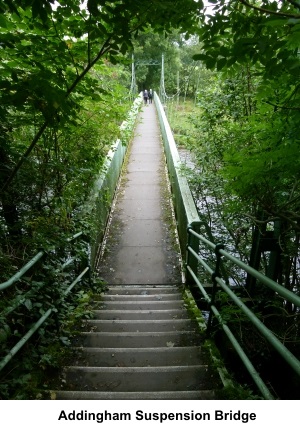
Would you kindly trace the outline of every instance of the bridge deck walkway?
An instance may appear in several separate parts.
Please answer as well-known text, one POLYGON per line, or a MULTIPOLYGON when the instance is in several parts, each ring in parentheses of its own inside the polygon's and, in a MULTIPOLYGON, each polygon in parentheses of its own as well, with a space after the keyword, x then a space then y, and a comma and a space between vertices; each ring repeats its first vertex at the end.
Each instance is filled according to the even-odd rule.
POLYGON ((139 115, 138 122, 133 140, 128 152, 119 187, 117 191, 111 219, 106 237, 104 251, 98 267, 99 276, 111 285, 175 284, 181 283, 180 252, 176 241, 175 226, 172 214, 171 202, 159 125, 154 104, 144 105, 139 115))
POLYGON ((154 105, 146 105, 141 111, 132 144, 129 150, 116 196, 102 256, 99 261, 99 276, 106 281, 108 288, 92 300, 92 318, 83 324, 84 330, 74 341, 76 353, 75 365, 67 367, 62 375, 63 387, 51 394, 58 399, 148 400, 169 399, 214 399, 220 384, 207 354, 202 346, 203 338, 195 319, 191 319, 187 299, 183 294, 179 248, 177 244, 162 143, 154 105))

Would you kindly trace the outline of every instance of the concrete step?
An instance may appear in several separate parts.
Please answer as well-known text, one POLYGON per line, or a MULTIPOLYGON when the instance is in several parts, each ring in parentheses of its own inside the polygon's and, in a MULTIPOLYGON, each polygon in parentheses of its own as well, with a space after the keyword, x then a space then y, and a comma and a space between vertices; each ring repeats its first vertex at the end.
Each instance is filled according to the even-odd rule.
POLYGON ((198 346, 202 340, 200 335, 194 331, 181 331, 177 332, 171 331, 173 332, 141 332, 143 333, 127 332, 120 333, 114 332, 83 332, 76 340, 76 346, 112 348, 115 347, 137 348, 152 347, 169 347, 192 346, 198 346))
POLYGON ((210 390, 216 388, 216 381, 215 376, 208 366, 204 365, 192 365, 190 366, 146 367, 147 368, 135 367, 127 368, 117 367, 113 368, 109 367, 86 367, 74 366, 65 368, 63 376, 66 390, 85 391, 113 392, 115 391, 122 392, 138 392, 175 391, 210 390))
POLYGON ((104 294, 101 296, 97 296, 98 298, 99 299, 95 298, 95 301, 101 301, 105 302, 110 301, 156 301, 175 300, 179 300, 183 299, 181 293, 165 294, 114 294, 110 294, 106 293, 108 294, 104 294))
POLYGON ((144 367, 167 366, 184 366, 202 364, 207 364, 207 356, 200 346, 188 346, 184 347, 173 347, 140 348, 136 349, 130 348, 94 348, 90 347, 78 348, 74 348, 76 358, 75 362, 76 366, 107 367, 144 367))
POLYGON ((184 309, 171 309, 167 310, 93 310, 93 319, 120 320, 161 320, 180 319, 184 319, 188 318, 188 312, 184 309))
POLYGON ((129 392, 112 392, 90 391, 56 391, 50 396, 57 400, 215 400, 215 392, 212 390, 194 390, 192 391, 175 391, 129 392))
POLYGON ((81 325, 86 329, 83 331, 104 332, 149 332, 152 330, 155 332, 164 332, 188 330, 189 331, 194 330, 198 327, 195 322, 188 319, 173 319, 169 320, 112 320, 87 320, 81 325))
POLYGON ((212 367, 207 353, 201 347, 203 340, 195 320, 191 320, 182 300, 181 288, 174 286, 111 286, 106 293, 93 297, 93 319, 81 322, 82 332, 74 339, 73 346, 74 358, 71 366, 64 368, 60 380, 58 390, 51 393, 51 398, 71 400, 211 400, 216 398, 215 392, 219 387, 220 381, 212 367))
POLYGON ((142 296, 147 295, 174 294, 180 293, 180 287, 176 286, 172 286, 142 285, 144 286, 138 285, 126 285, 122 286, 108 286, 106 292, 99 295, 94 295, 95 299, 100 298, 106 294, 111 295, 115 294, 116 295, 140 295, 142 296))
POLYGON ((107 309, 108 310, 145 310, 176 309, 180 309, 184 308, 184 304, 183 300, 170 300, 166 301, 160 300, 144 301, 146 300, 140 301, 133 301, 130 300, 126 301, 103 301, 93 302, 92 307, 93 305, 93 310, 103 310, 107 309))

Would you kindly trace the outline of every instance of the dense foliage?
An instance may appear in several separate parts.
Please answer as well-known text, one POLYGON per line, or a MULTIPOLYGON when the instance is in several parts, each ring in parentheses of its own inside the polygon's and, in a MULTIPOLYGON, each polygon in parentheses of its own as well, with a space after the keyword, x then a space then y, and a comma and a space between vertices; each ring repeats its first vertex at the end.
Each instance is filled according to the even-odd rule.
MULTIPOLYGON (((182 19, 182 6, 180 1, 176 9, 170 8, 170 2, 166 2, 162 5, 155 1, 148 5, 143 2, 112 2, 89 0, 85 6, 78 0, 64 0, 55 3, 51 0, 41 2, 20 0, 16 2, 1 2, 1 109, 1 194, 4 234, 9 233, 9 240, 14 238, 19 241, 24 232, 24 223, 20 212, 23 207, 19 186, 23 183, 26 167, 22 170, 24 164, 32 171, 32 162, 39 170, 42 166, 52 176, 51 169, 47 170, 42 162, 33 158, 28 162, 33 150, 39 152, 40 141, 51 140, 46 145, 47 150, 58 159, 57 149, 61 147, 57 135, 63 140, 62 133, 69 134, 67 128, 77 125, 83 106, 83 101, 98 102, 103 106, 110 104, 113 120, 107 123, 119 123, 120 119, 116 100, 122 98, 124 94, 116 95, 107 83, 109 67, 108 62, 116 64, 132 45, 132 37, 152 24, 154 31, 165 31, 180 23, 182 28, 191 30, 197 5, 193 2, 189 2, 189 13, 182 19), (99 68, 98 72, 89 73, 97 63, 99 68)), ((33 191, 36 197, 45 204, 45 196, 41 196, 40 183, 43 179, 36 179, 40 196, 33 191)), ((60 160, 64 166, 69 165, 76 171, 76 166, 70 163, 62 154, 60 160)), ((111 72, 111 82, 117 83, 120 75, 115 70, 111 72)), ((59 178, 57 186, 59 195, 63 181, 69 180, 70 174, 67 178, 59 178)), ((30 184, 35 175, 26 180, 24 189, 31 189, 30 184)), ((93 151, 85 150, 86 154, 93 160, 93 151)), ((101 118, 102 123, 109 118, 105 113, 101 118)), ((108 128, 104 124, 100 124, 102 131, 108 128)), ((50 185, 52 198, 56 194, 50 185)), ((81 122, 86 124, 86 119, 82 118, 81 122)))
MULTIPOLYGON (((81 210, 102 167, 104 158, 120 132, 119 126, 126 117, 129 108, 130 62, 125 56, 132 51, 132 39, 151 27, 153 33, 164 33, 179 25, 185 33, 193 31, 198 5, 195 1, 169 1, 118 0, 112 2, 100 0, 0 0, 0 242, 1 282, 5 281, 41 249, 47 252, 47 260, 43 261, 14 287, 1 292, 1 308, 3 315, 0 332, 3 357, 50 305, 59 313, 52 316, 31 345, 23 349, 23 362, 16 360, 2 374, 0 395, 4 398, 19 398, 27 385, 33 385, 33 367, 37 370, 58 362, 55 358, 54 335, 64 320, 72 315, 81 317, 81 310, 76 311, 76 303, 88 300, 87 290, 94 285, 85 283, 83 289, 75 292, 69 302, 61 301, 61 293, 87 261, 89 236, 92 228, 88 212, 81 210), (75 243, 75 250, 66 245, 66 240, 79 230, 86 234, 75 243), (75 258, 70 274, 66 275, 61 266, 71 256, 75 258)), ((63 325, 59 338, 66 342, 63 325)))
POLYGON ((222 1, 213 1, 213 12, 202 25, 200 32, 202 52, 193 58, 203 61, 208 68, 224 71, 222 77, 213 78, 216 86, 210 95, 205 91, 199 94, 199 102, 203 109, 205 123, 211 127, 211 132, 205 131, 205 138, 211 141, 218 160, 218 167, 226 192, 238 196, 241 203, 240 214, 245 221, 245 226, 257 225, 262 232, 274 224, 279 225, 279 239, 282 256, 282 268, 276 277, 289 288, 298 289, 298 262, 297 253, 299 237, 299 204, 300 200, 298 147, 299 141, 298 125, 300 120, 299 77, 300 60, 298 53, 299 27, 300 18, 298 5, 291 1, 281 3, 264 1, 260 6, 243 1, 226 3, 222 1))
MULTIPOLYGON (((293 0, 285 1, 211 0, 204 10, 202 1, 186 0, 149 1, 139 0, 0 0, 0 240, 1 282, 10 276, 41 248, 48 250, 49 262, 38 267, 35 280, 29 275, 18 286, 17 294, 29 293, 21 308, 3 320, 0 335, 6 353, 11 346, 7 339, 10 334, 15 342, 47 306, 63 307, 61 313, 49 322, 58 328, 67 315, 81 316, 81 310, 76 311, 76 301, 86 302, 88 294, 82 290, 76 293, 76 300, 67 305, 58 298, 62 288, 72 277, 58 271, 57 265, 74 252, 61 244, 76 231, 83 230, 87 236, 75 247, 75 274, 86 258, 91 225, 88 215, 83 217, 81 211, 112 142, 119 134, 119 126, 128 111, 132 52, 135 57, 138 89, 152 88, 158 91, 161 81, 161 67, 147 64, 151 60, 160 63, 162 54, 165 58, 165 90, 171 97, 167 109, 173 121, 175 108, 184 118, 173 124, 178 138, 193 154, 193 169, 188 174, 207 232, 214 241, 225 241, 240 258, 262 270, 294 292, 299 293, 299 223, 300 185, 298 152, 300 111, 299 72, 300 5, 293 0), (189 99, 189 104, 179 105, 179 91, 183 101, 189 99), (31 288, 37 301, 33 302, 31 288), (25 316, 27 310, 33 319, 25 316)), ((283 341, 298 350, 298 315, 295 308, 249 283, 237 272, 231 274, 230 283, 247 286, 247 299, 283 341)), ((18 389, 32 379, 30 353, 42 369, 53 360, 56 350, 49 354, 47 332, 40 331, 42 351, 30 349, 19 371, 20 379, 4 380, 1 387, 3 397, 18 396, 18 389)), ((226 302, 224 318, 238 323, 235 330, 240 331, 241 315, 226 302)), ((259 338, 245 327, 246 346, 255 355, 259 338)), ((6 309, 16 292, 1 293, 1 309, 6 309)), ((266 358, 271 354, 267 346, 262 347, 266 358)), ((61 333, 61 341, 66 342, 66 337, 61 333)))
MULTIPOLYGON (((299 82, 299 40, 300 6, 295 2, 271 2, 222 1, 212 0, 207 8, 207 13, 200 26, 198 52, 193 58, 200 63, 196 98, 185 105, 179 104, 174 126, 178 141, 192 152, 192 170, 188 172, 201 217, 207 227, 202 231, 215 242, 224 242, 230 251, 298 295, 300 284, 299 261, 299 208, 300 198, 299 175, 299 136, 298 132, 300 117, 299 82)), ((228 267, 227 274, 231 285, 243 287, 241 296, 266 325, 299 357, 299 314, 298 309, 280 298, 270 290, 266 289, 243 274, 228 267)), ((221 293, 219 299, 223 307, 223 316, 240 337, 242 344, 263 374, 268 375, 268 360, 272 358, 281 366, 281 361, 274 357, 272 349, 245 323, 239 310, 221 293)), ((209 261, 210 256, 203 250, 203 257, 209 261)), ((297 381, 294 376, 289 375, 290 380, 297 381)), ((286 396, 293 396, 292 391, 286 396)))

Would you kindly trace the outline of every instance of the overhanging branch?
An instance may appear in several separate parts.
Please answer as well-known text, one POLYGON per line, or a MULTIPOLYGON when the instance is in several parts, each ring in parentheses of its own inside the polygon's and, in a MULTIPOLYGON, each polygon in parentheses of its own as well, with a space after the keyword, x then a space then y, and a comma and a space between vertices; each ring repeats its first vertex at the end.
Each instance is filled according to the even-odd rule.
POLYGON ((252 5, 248 1, 244 0, 237 0, 241 3, 248 7, 258 11, 262 13, 267 14, 285 17, 289 18, 293 18, 300 19, 300 14, 291 14, 283 12, 269 10, 269 9, 264 8, 252 5))
MULTIPOLYGON (((46 120, 42 125, 34 137, 31 143, 16 165, 15 166, 10 175, 4 184, 1 189, 0 194, 3 194, 7 189, 26 159, 30 154, 34 148, 48 126, 50 121, 46 120)), ((110 47, 110 43, 111 37, 109 37, 102 46, 99 52, 93 60, 86 67, 81 74, 77 76, 73 83, 68 89, 64 98, 68 98, 71 93, 72 93, 79 83, 96 63, 104 55, 109 51, 110 47)), ((57 108, 53 116, 54 116, 60 111, 57 108)))

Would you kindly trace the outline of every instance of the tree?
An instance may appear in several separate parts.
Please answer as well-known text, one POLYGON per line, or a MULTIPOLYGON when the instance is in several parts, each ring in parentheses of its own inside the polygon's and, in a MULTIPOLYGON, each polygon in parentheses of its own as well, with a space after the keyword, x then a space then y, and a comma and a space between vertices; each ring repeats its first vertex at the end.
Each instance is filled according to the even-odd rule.
MULTIPOLYGON (((7 30, 4 42, 6 47, 11 49, 13 43, 17 50, 22 46, 22 41, 25 25, 29 31, 30 38, 25 42, 25 46, 37 44, 41 47, 50 42, 52 57, 50 59, 43 49, 38 50, 39 55, 37 59, 25 61, 26 67, 33 64, 30 74, 35 80, 21 89, 21 94, 17 91, 18 98, 13 100, 12 104, 28 102, 30 90, 35 93, 35 102, 39 104, 39 109, 44 117, 44 121, 33 138, 31 144, 26 151, 3 186, 1 191, 5 191, 12 179, 47 127, 59 111, 61 115, 68 115, 73 101, 70 97, 80 86, 87 74, 98 61, 106 55, 113 63, 117 62, 117 57, 120 53, 124 54, 131 44, 132 35, 145 28, 147 24, 152 24, 155 30, 170 29, 171 25, 179 24, 183 27, 187 25, 191 28, 193 16, 196 10, 195 3, 189 0, 188 11, 183 21, 181 14, 182 10, 182 2, 177 1, 176 8, 170 7, 170 2, 159 3, 154 1, 147 5, 143 2, 130 1, 125 4, 121 1, 112 3, 107 1, 89 0, 87 4, 87 10, 80 8, 80 2, 73 0, 67 0, 61 1, 55 10, 51 8, 52 0, 41 2, 33 2, 30 13, 28 7, 32 2, 19 0, 16 5, 9 2, 6 8, 3 2, 1 4, 2 10, 9 9, 10 14, 4 12, 2 24, 7 30), (36 88, 46 88, 46 83, 50 84, 43 100, 37 93, 36 88), (82 39, 73 49, 72 43, 67 41, 74 39, 82 39), (72 68, 67 76, 65 69, 68 65, 72 68), (18 23, 23 26, 22 31, 18 33, 18 23), (49 68, 45 67, 48 59, 49 68), (36 65, 40 70, 36 73, 36 65)), ((4 67, 5 74, 13 74, 13 70, 22 65, 16 63, 10 63, 4 67)), ((9 57, 15 59, 16 54, 9 57)))
MULTIPOLYGON (((212 1, 214 12, 203 19, 199 33, 202 43, 202 52, 193 58, 204 62, 208 68, 222 71, 224 77, 235 86, 229 93, 222 118, 227 114, 228 145, 224 146, 221 158, 221 168, 219 172, 225 180, 227 193, 238 196, 246 206, 250 202, 253 209, 245 215, 259 228, 269 226, 276 222, 280 222, 280 232, 279 237, 283 267, 278 279, 291 288, 291 266, 296 271, 297 261, 292 262, 299 242, 299 206, 300 202, 299 173, 299 136, 297 132, 300 116, 299 72, 300 62, 298 53, 300 20, 299 5, 294 1, 278 2, 265 1, 261 3, 240 0, 227 2, 221 1, 212 1), (240 102, 240 108, 235 110, 238 116, 233 117, 228 105, 229 99, 231 107, 240 102), (244 75, 242 87, 237 81, 236 77, 244 75), (257 216, 263 212, 263 218, 257 216)), ((293 285, 298 282, 294 279, 293 285)))
POLYGON ((166 84, 167 91, 173 92, 176 91, 177 80, 176 79, 177 71, 179 71, 180 65, 180 58, 179 45, 180 35, 178 30, 173 30, 168 33, 160 34, 152 33, 150 26, 149 29, 135 38, 133 41, 134 59, 136 66, 136 77, 139 89, 147 88, 151 88, 159 92, 161 78, 162 64, 162 55, 164 56, 164 60, 166 84))
POLYGON ((25 181, 21 170, 28 171, 27 166, 39 166, 36 155, 32 158, 35 163, 28 161, 42 141, 46 142, 51 135, 55 146, 56 136, 71 125, 77 124, 81 114, 84 100, 88 99, 105 103, 105 95, 107 91, 92 71, 97 63, 106 67, 124 60, 124 55, 128 49, 132 49, 132 39, 151 25, 154 32, 170 31, 172 26, 179 26, 185 31, 191 30, 195 22, 198 4, 191 0, 187 2, 180 1, 172 2, 118 1, 88 0, 86 7, 82 6, 80 0, 47 0, 39 1, 27 0, 5 1, 1 0, 0 6, 1 77, 0 82, 1 93, 0 100, 1 139, 0 158, 1 191, 2 211, 6 224, 3 231, 9 231, 8 239, 20 239, 24 226, 20 217, 26 191, 20 192, 20 178, 26 185, 28 190, 36 189, 34 174, 25 181))

